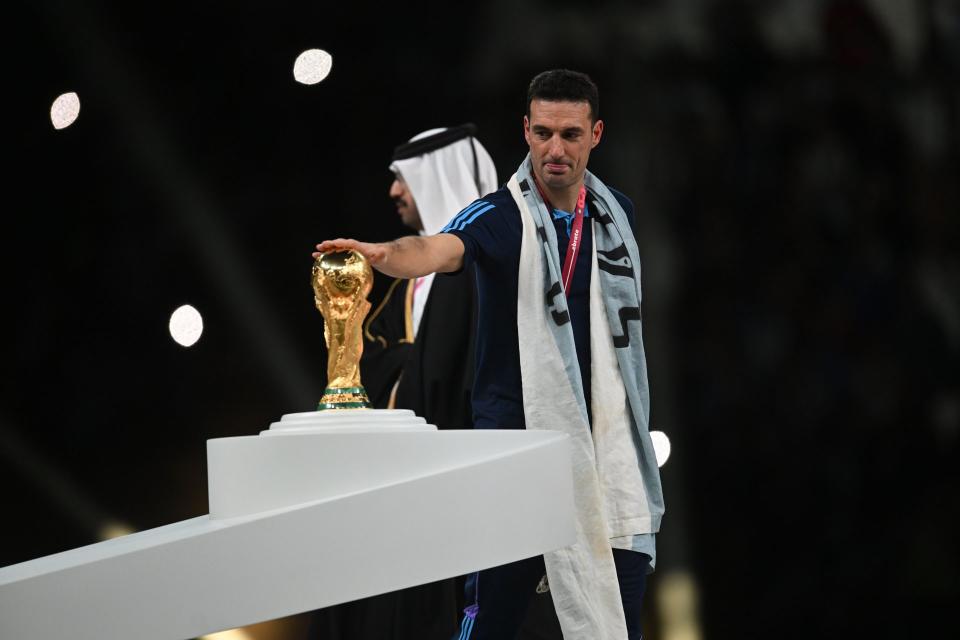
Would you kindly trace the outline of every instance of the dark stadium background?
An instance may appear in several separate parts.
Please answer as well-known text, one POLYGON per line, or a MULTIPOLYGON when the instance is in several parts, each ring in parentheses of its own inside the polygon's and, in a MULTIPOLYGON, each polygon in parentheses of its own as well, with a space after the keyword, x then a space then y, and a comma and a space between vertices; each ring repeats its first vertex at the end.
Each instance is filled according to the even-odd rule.
POLYGON ((405 233, 386 194, 392 148, 423 129, 475 122, 505 181, 525 154, 521 125, 527 81, 538 71, 559 66, 586 71, 598 82, 606 131, 589 167, 635 200, 644 266, 644 325, 652 389, 653 427, 669 434, 674 451, 662 471, 668 502, 648 608, 649 638, 667 638, 669 610, 661 589, 672 575, 692 578, 698 603, 695 624, 705 638, 930 637, 934 628, 957 629, 960 399, 960 7, 948 0, 828 0, 457 3, 122 3, 44 1, 15 3, 8 12, 5 172, 0 473, 3 521, 1 566, 95 542, 112 526, 145 529, 206 513, 205 440, 257 433, 285 413, 310 410, 323 390, 322 332, 309 285, 310 252, 316 241, 345 234, 380 241, 405 233), (166 326, 173 309, 188 302, 202 313, 206 330, 197 344, 187 349, 172 342, 166 326), (316 86, 297 84, 291 70, 298 53, 318 47, 333 55, 332 73, 316 86), (50 124, 50 104, 67 90, 79 93, 82 111, 74 125, 58 131, 50 124))

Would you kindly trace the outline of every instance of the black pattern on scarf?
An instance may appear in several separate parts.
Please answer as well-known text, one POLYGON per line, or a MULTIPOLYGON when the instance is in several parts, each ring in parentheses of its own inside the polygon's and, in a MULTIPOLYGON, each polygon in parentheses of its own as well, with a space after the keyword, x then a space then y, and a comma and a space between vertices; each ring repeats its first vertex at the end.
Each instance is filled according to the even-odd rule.
POLYGON ((616 261, 628 257, 628 252, 625 244, 621 243, 617 248, 610 250, 597 250, 597 254, 611 261, 616 261))
POLYGON ((628 321, 637 321, 641 320, 641 313, 639 307, 624 307, 619 309, 618 313, 621 326, 622 334, 618 336, 613 336, 614 348, 621 348, 628 347, 630 343, 629 331, 627 325, 628 321))
POLYGON ((598 260, 598 268, 611 274, 617 276, 627 277, 632 279, 634 277, 632 268, 630 266, 616 265, 603 260, 598 260))
POLYGON ((608 225, 613 224, 613 219, 607 214, 602 212, 598 212, 593 216, 595 220, 604 225, 608 225))

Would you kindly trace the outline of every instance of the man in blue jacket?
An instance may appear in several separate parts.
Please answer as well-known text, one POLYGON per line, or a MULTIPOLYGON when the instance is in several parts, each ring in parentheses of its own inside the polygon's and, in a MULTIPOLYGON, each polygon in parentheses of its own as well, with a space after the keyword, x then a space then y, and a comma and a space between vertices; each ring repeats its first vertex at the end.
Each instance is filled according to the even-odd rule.
POLYGON ((649 436, 649 394, 641 325, 640 260, 633 232, 633 203, 586 170, 589 156, 603 136, 597 88, 585 74, 556 69, 537 75, 529 84, 523 130, 530 152, 506 186, 464 207, 438 234, 377 243, 340 239, 317 244, 318 252, 352 249, 364 254, 379 272, 409 279, 431 273, 454 273, 475 266, 479 307, 473 400, 474 428, 533 428, 563 430, 571 439, 578 537, 574 545, 537 557, 478 572, 467 583, 467 603, 458 638, 501 639, 515 636, 537 584, 550 589, 565 640, 640 639, 640 611, 646 575, 655 562, 655 536, 664 510, 658 470, 649 436))

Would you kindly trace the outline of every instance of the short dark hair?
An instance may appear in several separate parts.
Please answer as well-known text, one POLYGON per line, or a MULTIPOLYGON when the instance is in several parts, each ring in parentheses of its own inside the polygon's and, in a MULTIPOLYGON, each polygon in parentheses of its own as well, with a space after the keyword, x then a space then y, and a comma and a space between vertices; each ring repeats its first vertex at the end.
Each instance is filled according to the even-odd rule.
POLYGON ((566 69, 555 69, 539 73, 533 78, 528 86, 526 109, 526 115, 530 117, 530 107, 533 100, 538 99, 546 101, 581 102, 586 102, 590 105, 592 123, 599 119, 599 97, 597 85, 586 74, 566 69))

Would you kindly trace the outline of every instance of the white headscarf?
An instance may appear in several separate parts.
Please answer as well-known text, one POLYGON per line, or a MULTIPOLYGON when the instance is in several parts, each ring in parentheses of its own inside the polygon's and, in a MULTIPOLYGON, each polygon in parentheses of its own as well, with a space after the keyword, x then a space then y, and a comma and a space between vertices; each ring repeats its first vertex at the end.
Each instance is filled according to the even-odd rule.
MULTIPOLYGON (((412 193, 418 209, 423 226, 423 235, 432 235, 437 233, 460 211, 474 200, 498 188, 496 169, 488 152, 476 138, 466 137, 440 148, 415 157, 394 161, 390 166, 390 170, 401 175, 412 193), (474 155, 471 144, 476 152, 476 169, 479 185, 475 182, 474 155)), ((425 131, 411 138, 410 143, 444 131, 445 127, 425 131)))
MULTIPOLYGON (((460 211, 476 199, 498 189, 496 168, 488 152, 476 138, 466 137, 438 149, 413 157, 394 161, 390 166, 390 170, 401 175, 412 195, 418 209, 423 228, 420 235, 435 235, 460 211)), ((432 274, 418 281, 413 303, 413 325, 416 332, 433 280, 432 274)), ((445 131, 447 128, 435 128, 423 132, 411 138, 411 142, 445 131)))

